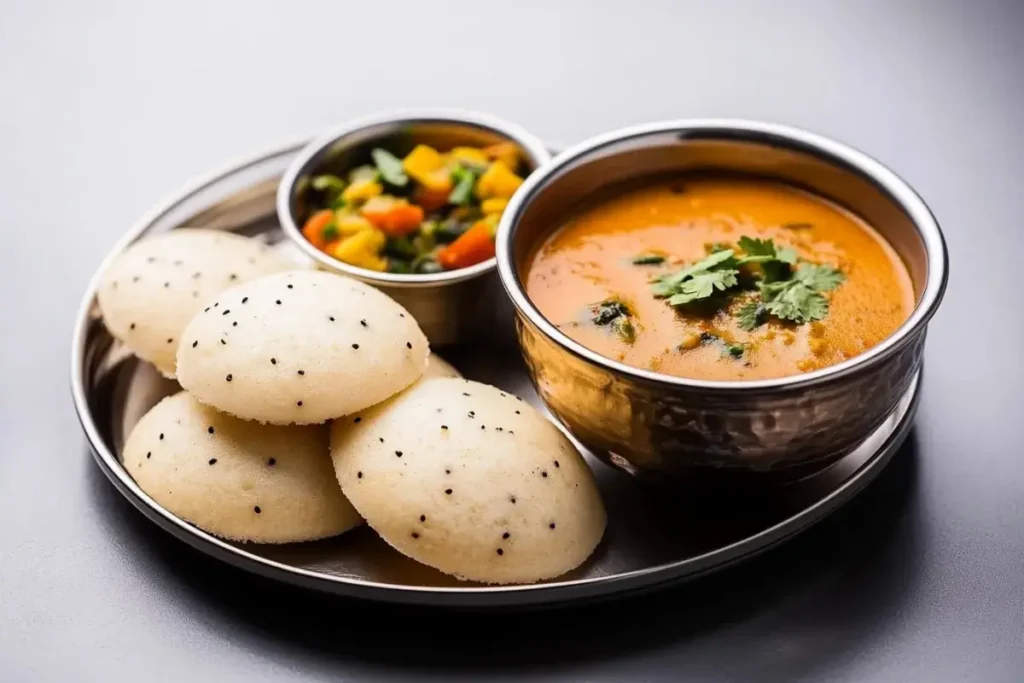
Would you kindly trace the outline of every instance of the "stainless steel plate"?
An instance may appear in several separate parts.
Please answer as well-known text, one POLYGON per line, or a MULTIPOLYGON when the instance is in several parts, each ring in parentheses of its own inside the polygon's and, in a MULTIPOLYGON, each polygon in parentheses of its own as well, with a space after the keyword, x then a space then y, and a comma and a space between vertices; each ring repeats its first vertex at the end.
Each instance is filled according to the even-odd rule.
MULTIPOLYGON (((748 558, 804 530, 852 498, 876 476, 906 437, 915 409, 919 377, 884 424, 847 457, 820 474, 782 487, 733 495, 693 491, 686 494, 649 489, 590 457, 607 506, 610 521, 604 540, 585 566, 557 580, 529 586, 497 587, 460 582, 399 555, 365 527, 333 539, 314 543, 268 546, 222 541, 175 517, 144 493, 124 470, 119 457, 126 436, 140 417, 161 398, 179 387, 136 359, 110 338, 97 314, 95 300, 96 276, 90 284, 77 318, 72 354, 72 386, 75 405, 98 465, 121 493, 159 526, 200 550, 233 565, 278 580, 339 594, 384 601, 455 606, 543 605, 624 593, 684 580, 748 558)), ((184 225, 229 230, 265 238, 304 263, 302 252, 282 240, 274 209, 277 180, 305 141, 296 141, 241 161, 194 181, 148 213, 117 245, 104 264, 139 237, 184 225)), ((511 335, 506 342, 484 347, 442 349, 441 354, 468 377, 498 386, 540 406, 511 335)))

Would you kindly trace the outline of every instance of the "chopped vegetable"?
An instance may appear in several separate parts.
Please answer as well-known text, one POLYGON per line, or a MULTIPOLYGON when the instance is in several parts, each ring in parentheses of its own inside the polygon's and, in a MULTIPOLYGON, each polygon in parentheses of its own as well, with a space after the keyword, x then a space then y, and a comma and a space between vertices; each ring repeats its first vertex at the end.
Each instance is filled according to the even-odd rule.
POLYGON ((339 212, 335 212, 335 225, 339 236, 344 237, 350 236, 365 230, 373 230, 374 226, 364 217, 354 214, 339 212))
POLYGON ((456 162, 465 166, 475 167, 481 170, 486 168, 490 160, 487 154, 481 149, 469 147, 456 147, 450 151, 451 158, 456 162))
POLYGON ((333 225, 334 217, 334 212, 330 210, 320 210, 313 214, 305 223, 302 229, 302 233, 305 238, 318 249, 322 249, 327 245, 330 240, 325 234, 326 229, 333 225))
POLYGON ((506 209, 509 200, 505 198, 492 198, 481 201, 481 210, 485 215, 494 214, 500 215, 506 209))
POLYGON ((494 257, 494 234, 511 196, 524 180, 518 174, 521 151, 515 143, 503 143, 485 148, 458 146, 446 151, 418 143, 403 159, 384 147, 372 148, 362 164, 340 174, 324 173, 313 176, 308 200, 314 208, 303 227, 304 236, 317 248, 338 259, 360 267, 397 273, 431 273, 467 267, 494 257))
POLYGON ((485 221, 479 221, 450 244, 440 250, 437 255, 437 262, 447 270, 453 270, 468 267, 487 260, 493 257, 495 253, 495 248, 490 226, 485 221))
POLYGON ((465 205, 469 203, 473 196, 473 189, 476 183, 478 176, 474 171, 466 167, 459 165, 452 172, 452 176, 456 182, 455 186, 448 197, 448 201, 453 204, 460 205, 465 205))
POLYGON ((364 178, 353 181, 343 192, 342 197, 348 205, 363 203, 364 202, 383 193, 383 187, 377 180, 369 178, 364 178))
POLYGON ((313 177, 311 184, 314 189, 325 194, 330 201, 339 196, 346 186, 345 181, 334 175, 326 174, 313 177))
POLYGON ((490 159, 502 161, 506 167, 513 170, 518 167, 520 158, 519 148, 515 143, 509 142, 503 142, 484 148, 483 152, 490 159))
POLYGON ((384 195, 372 198, 361 208, 360 212, 362 216, 387 235, 392 237, 410 234, 418 229, 424 217, 423 208, 417 205, 409 204, 407 200, 384 195))
POLYGON ((422 185, 415 190, 411 200, 423 208, 425 212, 430 213, 442 208, 448 203, 448 199, 451 188, 451 183, 449 178, 446 186, 440 189, 432 189, 422 185))
POLYGON ((383 232, 372 229, 360 231, 333 244, 329 252, 332 256, 346 263, 371 270, 382 271, 387 268, 388 261, 379 254, 387 241, 383 232))
POLYGON ((374 148, 371 153, 374 163, 378 170, 382 179, 389 184, 399 187, 403 187, 408 184, 408 178, 403 167, 403 161, 385 149, 379 148, 374 148))
POLYGON ((522 178, 517 175, 502 161, 498 160, 493 162, 480 177, 476 187, 476 196, 483 200, 496 197, 507 199, 511 197, 523 182, 522 178))
POLYGON ((444 159, 438 151, 429 146, 420 144, 415 147, 404 159, 402 163, 405 172, 419 183, 427 184, 425 179, 435 172, 444 168, 444 159))

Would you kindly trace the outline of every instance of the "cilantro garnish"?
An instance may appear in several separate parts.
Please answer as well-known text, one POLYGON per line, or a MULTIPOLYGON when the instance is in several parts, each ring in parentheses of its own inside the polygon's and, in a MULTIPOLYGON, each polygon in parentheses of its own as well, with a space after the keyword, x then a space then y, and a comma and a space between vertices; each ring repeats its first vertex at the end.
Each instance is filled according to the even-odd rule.
MULTIPOLYGON (((655 297, 668 299, 668 305, 679 306, 710 299, 717 294, 734 294, 749 286, 749 278, 742 283, 739 277, 742 266, 756 266, 753 275, 760 297, 743 305, 736 313, 740 328, 750 331, 763 324, 770 316, 800 324, 823 319, 829 312, 828 300, 823 294, 840 286, 845 279, 844 273, 831 266, 798 262, 798 255, 793 249, 775 244, 773 240, 743 236, 736 242, 741 254, 730 248, 721 249, 719 244, 707 245, 711 253, 704 259, 673 273, 658 277, 650 287, 655 297)), ((741 345, 738 354, 730 347, 727 351, 733 356, 743 355, 741 345)))
POLYGON ((737 313, 737 317, 740 327, 746 331, 751 331, 765 322, 767 315, 767 310, 763 303, 756 301, 751 301, 741 307, 737 313))
POLYGON ((845 279, 844 274, 836 268, 826 265, 808 264, 801 264, 793 277, 811 288, 823 292, 830 291, 838 287, 845 279))
POLYGON ((737 263, 732 249, 712 253, 704 259, 673 273, 661 276, 651 285, 651 290, 656 298, 669 298, 669 304, 675 306, 710 297, 716 290, 723 291, 738 284, 738 277, 737 263))

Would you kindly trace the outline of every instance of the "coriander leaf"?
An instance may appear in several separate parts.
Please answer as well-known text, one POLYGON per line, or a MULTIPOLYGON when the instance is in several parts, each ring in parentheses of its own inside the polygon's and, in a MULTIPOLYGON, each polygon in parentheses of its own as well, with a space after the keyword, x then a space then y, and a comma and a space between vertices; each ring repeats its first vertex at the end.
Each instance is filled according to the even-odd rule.
POLYGON ((456 205, 465 205, 472 199, 472 193, 477 177, 477 173, 470 169, 460 165, 453 170, 452 175, 456 182, 455 186, 448 197, 449 202, 456 205))
POLYGON ((794 264, 797 259, 797 254, 793 249, 786 247, 777 247, 772 239, 763 240, 744 236, 738 240, 739 247, 747 254, 740 259, 740 264, 749 263, 763 263, 771 261, 777 261, 787 264, 794 264))
POLYGON ((790 280, 762 286, 761 290, 765 300, 764 306, 767 312, 781 319, 790 320, 799 324, 822 319, 829 313, 828 301, 821 293, 811 288, 801 280, 790 280))
POLYGON ((698 273, 716 268, 735 269, 734 251, 730 250, 724 250, 712 254, 700 261, 684 268, 674 273, 661 276, 651 286, 652 291, 656 297, 664 297, 671 296, 679 285, 685 280, 698 273))
POLYGON ((736 316, 742 329, 746 331, 751 331, 764 323, 767 315, 767 311, 764 304, 756 301, 751 301, 740 308, 736 316))
POLYGON ((750 257, 764 256, 775 259, 776 249, 772 239, 763 240, 746 236, 741 236, 738 241, 738 246, 750 257))
POLYGON ((699 272, 693 275, 675 288, 675 293, 669 298, 668 303, 673 306, 684 305, 700 299, 705 299, 711 296, 716 290, 723 291, 738 284, 737 273, 735 269, 699 272))
POLYGON ((831 291, 844 282, 845 276, 841 271, 831 266, 812 264, 802 264, 795 273, 794 278, 811 288, 822 292, 831 291))
POLYGON ((666 259, 664 257, 656 254, 642 254, 635 257, 631 261, 633 265, 655 265, 663 263, 666 259))
POLYGON ((787 264, 795 264, 798 258, 797 252, 791 248, 787 247, 778 247, 776 250, 776 259, 787 264))
POLYGON ((340 235, 337 225, 332 221, 323 230, 321 235, 324 242, 330 242, 338 238, 340 235))
POLYGON ((404 170, 402 160, 387 150, 380 148, 376 148, 371 151, 371 156, 377 169, 380 173, 381 177, 388 183, 395 186, 402 187, 408 183, 408 177, 404 170))

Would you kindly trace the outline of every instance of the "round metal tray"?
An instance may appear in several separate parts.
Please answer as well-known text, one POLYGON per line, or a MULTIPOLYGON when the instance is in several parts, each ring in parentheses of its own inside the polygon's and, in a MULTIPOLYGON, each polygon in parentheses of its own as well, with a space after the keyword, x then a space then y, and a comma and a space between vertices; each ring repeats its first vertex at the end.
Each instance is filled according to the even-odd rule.
MULTIPOLYGON (((125 438, 139 418, 162 397, 180 388, 137 360, 107 334, 95 305, 96 275, 90 284, 77 317, 72 353, 72 387, 75 406, 98 465, 115 486, 136 507, 165 530, 211 556, 266 577, 338 594, 384 601, 455 606, 547 605, 647 589, 688 579, 746 559, 810 527, 859 493, 884 467, 905 438, 916 410, 919 376, 886 422, 851 454, 822 473, 784 486, 740 495, 682 495, 649 488, 589 457, 607 506, 609 522, 605 537, 593 556, 580 568, 554 581, 524 586, 484 586, 455 580, 396 553, 366 526, 326 541, 275 546, 235 543, 215 538, 171 514, 142 491, 123 468, 119 457, 125 438)), ((265 238, 305 265, 305 256, 281 236, 274 209, 277 180, 305 141, 299 140, 240 161, 190 183, 144 216, 116 246, 98 272, 130 243, 143 236, 185 225, 227 230, 265 238)), ((498 386, 540 406, 512 337, 485 347, 443 349, 439 352, 469 378, 498 386)))

